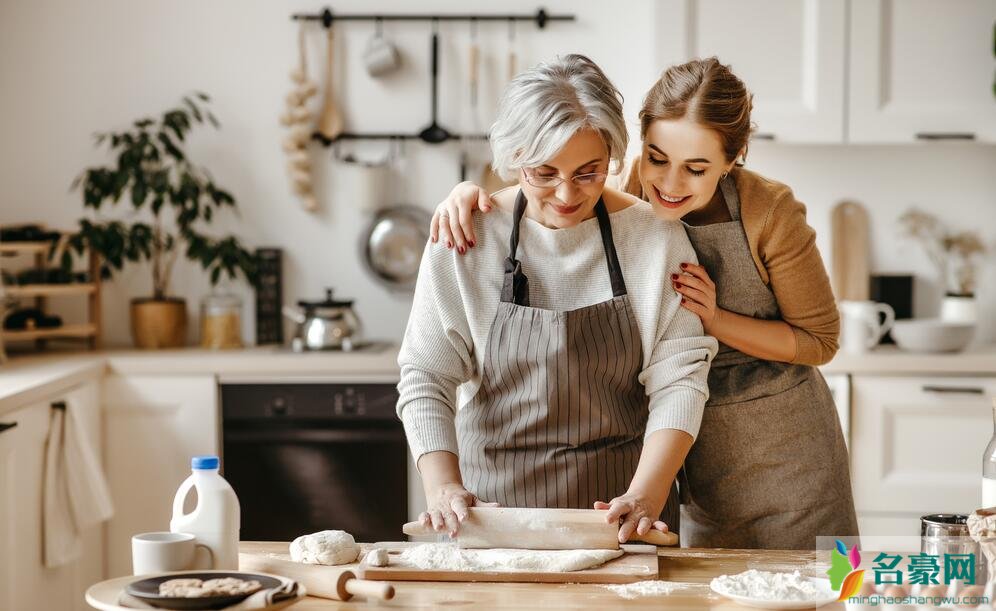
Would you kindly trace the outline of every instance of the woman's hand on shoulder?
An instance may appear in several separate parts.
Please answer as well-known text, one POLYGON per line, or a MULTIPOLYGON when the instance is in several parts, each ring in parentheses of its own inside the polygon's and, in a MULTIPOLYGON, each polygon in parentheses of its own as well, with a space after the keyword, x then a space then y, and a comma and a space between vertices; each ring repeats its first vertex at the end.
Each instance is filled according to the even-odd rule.
POLYGON ((441 242, 448 248, 456 248, 462 254, 476 243, 472 216, 476 209, 486 213, 492 210, 493 204, 487 192, 479 186, 466 180, 454 187, 446 199, 437 206, 430 223, 430 238, 433 243, 441 242))

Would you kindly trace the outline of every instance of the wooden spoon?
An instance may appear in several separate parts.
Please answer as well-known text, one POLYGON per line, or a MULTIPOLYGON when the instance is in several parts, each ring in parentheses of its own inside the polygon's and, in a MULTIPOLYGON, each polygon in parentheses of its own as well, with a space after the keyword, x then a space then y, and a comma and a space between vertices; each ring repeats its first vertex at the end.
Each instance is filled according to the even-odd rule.
POLYGON ((334 140, 343 132, 343 120, 334 99, 333 84, 333 50, 334 46, 333 29, 331 25, 327 30, 327 68, 324 104, 318 124, 318 132, 327 139, 334 140))

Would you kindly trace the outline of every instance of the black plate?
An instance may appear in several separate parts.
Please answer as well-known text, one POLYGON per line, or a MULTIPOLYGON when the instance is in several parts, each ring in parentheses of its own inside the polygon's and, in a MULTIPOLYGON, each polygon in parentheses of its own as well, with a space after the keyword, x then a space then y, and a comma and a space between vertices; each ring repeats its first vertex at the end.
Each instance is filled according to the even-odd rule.
POLYGON ((220 609, 238 603, 252 594, 224 595, 192 598, 180 597, 168 597, 159 595, 159 585, 164 582, 175 579, 198 579, 205 580, 231 577, 244 580, 255 580, 260 583, 263 590, 278 586, 281 582, 277 579, 269 576, 251 573, 233 572, 181 572, 138 580, 129 584, 125 590, 128 594, 158 608, 182 610, 205 610, 220 609))

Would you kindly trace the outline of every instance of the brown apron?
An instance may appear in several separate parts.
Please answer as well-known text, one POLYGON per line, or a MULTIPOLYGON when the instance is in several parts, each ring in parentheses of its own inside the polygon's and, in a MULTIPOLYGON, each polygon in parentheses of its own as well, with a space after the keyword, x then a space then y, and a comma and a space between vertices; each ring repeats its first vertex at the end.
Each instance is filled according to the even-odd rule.
MULTIPOLYGON (((849 473, 848 455, 833 400, 823 377, 815 367, 758 359, 721 343, 708 377, 710 392, 698 438, 686 460, 680 479, 683 535, 681 544, 691 547, 816 549, 816 536, 845 536, 858 534, 849 473)), ((757 271, 740 218, 740 202, 732 176, 719 181, 732 221, 710 225, 685 227, 700 261, 717 286, 717 307, 755 318, 778 319, 780 314, 776 299, 757 271)))
MULTIPOLYGON (((642 368, 642 343, 614 247, 609 216, 601 199, 595 206, 613 295, 612 299, 575 310, 557 311, 529 307, 529 283, 516 256, 520 223, 527 202, 521 192, 517 197, 500 305, 491 328, 482 367, 482 383, 474 398, 456 414, 461 472, 466 488, 483 500, 516 507, 591 508, 595 500, 607 501, 626 492, 639 461, 648 415, 648 398, 637 378, 642 368)), ((676 533, 680 511, 675 485, 661 517, 676 533)))

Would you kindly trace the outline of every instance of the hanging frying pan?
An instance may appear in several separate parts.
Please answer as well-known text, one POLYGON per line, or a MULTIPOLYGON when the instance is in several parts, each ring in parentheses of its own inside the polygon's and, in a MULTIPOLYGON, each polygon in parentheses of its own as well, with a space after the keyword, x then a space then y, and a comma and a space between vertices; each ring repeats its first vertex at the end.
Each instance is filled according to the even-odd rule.
POLYGON ((362 235, 361 242, 361 257, 369 273, 379 282, 393 290, 404 291, 414 291, 422 255, 429 238, 428 228, 431 220, 431 213, 417 206, 411 205, 399 205, 382 209, 378 211, 362 235))

